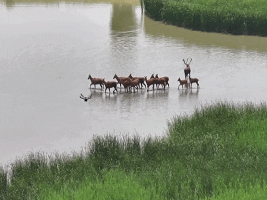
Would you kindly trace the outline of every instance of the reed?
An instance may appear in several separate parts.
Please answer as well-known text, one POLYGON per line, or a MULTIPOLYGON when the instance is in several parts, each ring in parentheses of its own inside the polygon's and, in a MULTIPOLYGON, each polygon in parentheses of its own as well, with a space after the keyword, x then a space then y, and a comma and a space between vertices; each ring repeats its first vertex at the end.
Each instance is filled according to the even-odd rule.
POLYGON ((267 30, 264 28, 267 24, 267 18, 266 1, 262 0, 228 0, 224 1, 216 0, 144 0, 145 9, 147 14, 152 18, 156 20, 161 20, 171 24, 195 30, 233 34, 238 35, 242 34, 249 35, 267 36, 267 30))
POLYGON ((238 199, 253 197, 253 193, 260 197, 266 197, 267 156, 266 145, 262 140, 266 138, 265 134, 267 129, 267 104, 256 105, 249 103, 241 105, 224 102, 219 102, 211 105, 204 105, 197 109, 191 116, 176 116, 168 123, 168 132, 165 137, 157 138, 149 137, 143 140, 138 136, 121 136, 107 135, 103 137, 95 137, 82 152, 65 155, 55 153, 53 156, 42 153, 33 153, 22 159, 16 161, 11 167, 12 175, 9 182, 6 170, 0 170, 0 199, 82 199, 86 196, 90 199, 129 199, 136 197, 143 199, 228 199, 233 196, 238 199))

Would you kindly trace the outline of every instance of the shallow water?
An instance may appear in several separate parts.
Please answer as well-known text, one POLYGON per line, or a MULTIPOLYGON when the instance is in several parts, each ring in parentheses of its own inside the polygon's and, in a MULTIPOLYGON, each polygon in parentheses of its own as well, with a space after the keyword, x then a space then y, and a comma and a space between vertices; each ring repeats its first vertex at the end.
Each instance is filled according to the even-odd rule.
POLYGON ((17 156, 25 155, 29 151, 44 151, 48 152, 80 150, 94 135, 123 134, 146 136, 163 136, 166 132, 168 123, 175 115, 191 114, 196 107, 218 101, 245 102, 251 101, 255 103, 265 102, 267 97, 267 87, 265 75, 267 71, 267 38, 247 36, 235 36, 191 31, 156 22, 142 15, 140 6, 132 2, 128 4, 118 1, 96 3, 92 2, 82 3, 53 2, 41 3, 37 2, 25 3, 18 1, 9 1, 5 3, 0 1, 0 139, 0 162, 4 163, 10 161, 17 156), (118 94, 106 93, 98 87, 89 89, 90 82, 87 78, 90 73, 94 77, 102 77, 106 80, 112 80, 115 73, 119 76, 146 76, 150 77, 152 73, 170 77, 170 87, 165 90, 147 91, 143 89, 135 93, 125 93, 123 89, 119 89, 118 94), (199 90, 194 84, 192 89, 177 89, 179 77, 183 78, 183 58, 192 58, 191 69, 191 76, 201 79, 199 90), (86 96, 92 94, 92 98, 87 103, 79 98, 81 93, 86 96))

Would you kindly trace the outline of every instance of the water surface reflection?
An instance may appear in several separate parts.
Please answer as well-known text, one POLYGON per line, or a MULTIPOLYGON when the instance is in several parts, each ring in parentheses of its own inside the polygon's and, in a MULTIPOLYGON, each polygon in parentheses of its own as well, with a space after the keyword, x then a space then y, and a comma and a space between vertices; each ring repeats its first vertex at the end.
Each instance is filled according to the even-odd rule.
POLYGON ((111 40, 110 44, 111 52, 111 68, 118 74, 125 74, 127 71, 130 72, 133 70, 129 67, 133 67, 135 63, 136 51, 139 51, 136 49, 137 41, 137 27, 134 7, 130 4, 112 4, 112 9, 111 26, 110 24, 111 32, 111 36, 110 34, 111 40), (129 63, 133 63, 130 66, 129 63))

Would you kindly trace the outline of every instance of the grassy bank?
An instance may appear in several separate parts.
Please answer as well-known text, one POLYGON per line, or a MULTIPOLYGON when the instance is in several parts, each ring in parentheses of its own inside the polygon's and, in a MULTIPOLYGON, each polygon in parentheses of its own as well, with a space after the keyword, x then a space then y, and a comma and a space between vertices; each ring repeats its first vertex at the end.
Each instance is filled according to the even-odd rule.
POLYGON ((0 199, 86 199, 123 199, 261 199, 267 199, 267 159, 266 144, 267 134, 267 108, 265 104, 259 105, 246 104, 241 106, 228 103, 218 103, 213 105, 206 106, 195 111, 193 115, 174 118, 169 124, 169 133, 163 138, 149 138, 142 140, 137 136, 130 137, 126 136, 121 138, 115 136, 97 137, 80 153, 75 153, 71 156, 63 155, 48 156, 42 153, 32 154, 27 157, 12 164, 12 174, 8 185, 7 171, 0 170, 0 199))
POLYGON ((195 30, 235 34, 267 36, 267 29, 265 28, 267 25, 267 8, 266 10, 267 2, 264 0, 227 0, 223 1, 219 0, 143 0, 144 2, 146 13, 152 18, 156 20, 161 20, 171 24, 195 30))

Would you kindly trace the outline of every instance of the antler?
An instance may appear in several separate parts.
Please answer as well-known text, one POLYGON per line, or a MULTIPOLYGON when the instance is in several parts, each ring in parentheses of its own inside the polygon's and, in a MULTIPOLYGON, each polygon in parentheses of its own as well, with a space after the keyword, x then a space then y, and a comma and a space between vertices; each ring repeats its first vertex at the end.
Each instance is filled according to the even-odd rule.
POLYGON ((191 59, 189 63, 188 64, 189 66, 190 62, 191 64, 192 58, 187 58, 190 59, 191 59))
POLYGON ((183 60, 183 61, 186 66, 190 64, 192 60, 192 58, 191 58, 187 58, 186 63, 184 59, 183 60), (189 63, 188 61, 190 59, 189 63))
POLYGON ((92 93, 89 97, 84 97, 83 93, 82 95, 81 93, 80 98, 83 99, 85 101, 86 101, 92 97, 92 93))

